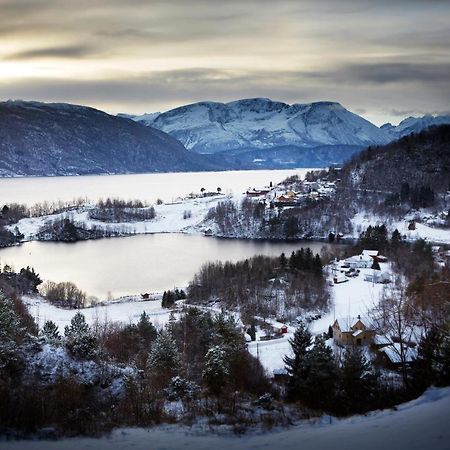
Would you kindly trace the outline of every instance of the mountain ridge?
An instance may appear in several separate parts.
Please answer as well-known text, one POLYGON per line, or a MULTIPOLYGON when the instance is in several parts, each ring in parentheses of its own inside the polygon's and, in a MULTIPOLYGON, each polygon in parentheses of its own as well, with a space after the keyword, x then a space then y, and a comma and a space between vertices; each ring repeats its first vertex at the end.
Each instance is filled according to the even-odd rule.
POLYGON ((222 166, 203 157, 189 152, 178 141, 162 131, 139 124, 132 120, 113 116, 94 108, 63 103, 52 103, 19 101, 0 102, 0 176, 42 176, 156 172, 206 170, 222 170, 222 166))
POLYGON ((165 131, 183 143, 189 150, 201 153, 223 153, 229 151, 271 149, 290 146, 301 149, 327 146, 346 145, 365 147, 371 145, 383 145, 409 134, 419 132, 433 125, 450 123, 450 115, 437 116, 427 115, 415 118, 411 117, 405 119, 395 126, 389 123, 378 127, 360 116, 344 108, 340 103, 331 101, 319 101, 308 103, 298 103, 290 104, 260 97, 225 102, 203 101, 180 106, 162 113, 148 113, 138 116, 128 115, 129 118, 165 131))

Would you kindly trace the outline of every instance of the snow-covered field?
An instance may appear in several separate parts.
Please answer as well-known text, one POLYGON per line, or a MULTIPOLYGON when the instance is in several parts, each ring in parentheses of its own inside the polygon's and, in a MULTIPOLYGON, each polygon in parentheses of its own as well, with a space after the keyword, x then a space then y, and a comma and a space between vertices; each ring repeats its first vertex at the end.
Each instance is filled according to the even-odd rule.
POLYGON ((92 449, 175 450, 182 449, 203 450, 290 449, 313 450, 354 450, 363 448, 367 450, 393 449, 398 450, 448 450, 450 446, 450 429, 448 422, 450 407, 450 388, 431 388, 418 399, 398 406, 396 410, 392 409, 374 412, 364 416, 355 416, 348 419, 323 418, 314 422, 303 422, 287 429, 276 429, 269 433, 249 433, 242 436, 236 436, 229 433, 220 434, 208 432, 208 428, 173 426, 161 426, 150 429, 117 429, 109 436, 101 438, 75 438, 56 441, 32 441, 0 442, 0 448, 6 450, 47 450, 60 449, 75 450, 92 449))
POLYGON ((156 215, 155 219, 148 221, 127 222, 121 223, 107 223, 89 218, 87 209, 83 208, 69 213, 64 213, 53 215, 22 219, 16 224, 10 226, 9 228, 13 229, 17 226, 20 232, 25 236, 24 240, 33 240, 38 231, 47 221, 56 219, 70 215, 75 223, 82 223, 88 228, 96 227, 98 229, 103 229, 120 231, 125 230, 126 233, 131 234, 171 233, 184 232, 195 232, 198 225, 203 221, 205 216, 209 209, 217 205, 218 202, 227 198, 223 195, 217 195, 215 196, 180 200, 175 202, 158 205, 154 205, 156 215), (190 217, 184 218, 185 211, 190 212, 190 217))
MULTIPOLYGON (((365 230, 370 225, 380 225, 385 224, 390 232, 394 231, 396 229, 409 241, 420 239, 423 239, 433 243, 439 243, 446 244, 450 243, 450 229, 445 229, 432 227, 424 223, 416 222, 415 223, 416 230, 409 230, 408 228, 410 221, 414 219, 414 215, 408 216, 399 221, 390 220, 362 212, 356 214, 352 220, 353 230, 352 238, 358 238, 361 232, 365 230)), ((426 213, 421 215, 425 217, 426 213)))
POLYGON ((170 315, 170 310, 161 307, 162 294, 156 294, 151 296, 151 300, 143 300, 138 296, 131 296, 126 298, 121 301, 114 301, 93 307, 76 310, 59 308, 49 303, 39 296, 25 296, 22 298, 28 309, 41 328, 47 320, 52 320, 59 328, 62 333, 65 326, 70 324, 72 317, 78 312, 82 312, 85 317, 88 324, 93 325, 96 323, 115 322, 134 323, 138 322, 140 316, 144 311, 148 315, 150 320, 157 328, 162 327, 168 322, 170 315))

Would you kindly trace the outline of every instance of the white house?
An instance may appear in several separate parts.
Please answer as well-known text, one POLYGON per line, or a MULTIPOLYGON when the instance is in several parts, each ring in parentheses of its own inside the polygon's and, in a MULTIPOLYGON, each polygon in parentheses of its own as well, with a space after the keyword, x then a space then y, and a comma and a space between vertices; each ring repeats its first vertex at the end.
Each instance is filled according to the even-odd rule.
POLYGON ((376 250, 363 250, 360 255, 353 256, 349 258, 344 261, 350 268, 370 268, 372 265, 375 257, 379 255, 379 252, 376 250))
POLYGON ((391 281, 391 277, 389 273, 386 271, 377 270, 373 270, 373 273, 369 273, 364 275, 364 280, 369 282, 376 283, 388 283, 391 281))

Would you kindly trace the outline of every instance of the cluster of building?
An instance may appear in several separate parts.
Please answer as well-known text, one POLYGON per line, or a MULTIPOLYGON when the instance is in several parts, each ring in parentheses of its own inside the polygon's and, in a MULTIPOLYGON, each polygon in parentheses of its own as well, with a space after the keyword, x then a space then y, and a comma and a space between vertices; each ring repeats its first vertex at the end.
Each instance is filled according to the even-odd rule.
POLYGON ((369 348, 375 355, 375 359, 384 365, 394 369, 399 367, 402 362, 401 357, 402 353, 406 363, 411 363, 417 356, 417 342, 400 343, 393 337, 377 334, 375 327, 371 323, 370 319, 359 316, 355 318, 339 318, 335 320, 332 326, 333 341, 337 345, 342 347, 351 346, 363 346, 369 348))
POLYGON ((295 182, 295 189, 287 189, 280 186, 273 186, 271 182, 269 187, 255 188, 249 188, 245 193, 248 198, 252 198, 264 201, 267 204, 280 208, 299 206, 303 205, 309 202, 331 197, 334 193, 336 189, 336 182, 323 181, 319 180, 314 182, 302 181, 295 182))
POLYGON ((376 283, 389 283, 391 280, 391 275, 387 269, 381 264, 387 262, 387 257, 383 256, 378 250, 364 250, 359 254, 345 259, 338 269, 336 261, 333 271, 333 283, 337 284, 349 281, 349 279, 360 275, 360 269, 374 269, 371 271, 365 271, 363 276, 365 281, 376 283))

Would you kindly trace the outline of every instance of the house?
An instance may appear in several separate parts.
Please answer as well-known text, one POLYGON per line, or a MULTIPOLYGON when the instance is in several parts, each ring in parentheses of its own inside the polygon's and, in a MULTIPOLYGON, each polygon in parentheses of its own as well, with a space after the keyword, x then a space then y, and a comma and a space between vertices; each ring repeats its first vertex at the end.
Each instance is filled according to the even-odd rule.
POLYGON ((246 192, 246 196, 249 197, 258 197, 267 195, 271 190, 271 188, 269 187, 266 187, 262 188, 254 188, 250 189, 250 187, 246 192))
MULTIPOLYGON (((348 258, 343 262, 351 268, 371 268, 374 261, 374 258, 381 256, 377 250, 363 250, 361 254, 348 258)), ((383 261, 378 261, 383 263, 386 259, 383 261)), ((386 257, 381 258, 384 259, 386 257)))
MULTIPOLYGON (((402 363, 401 354, 401 343, 392 343, 384 347, 379 350, 379 356, 382 361, 389 367, 394 369, 399 367, 402 363)), ((417 356, 417 349, 404 345, 403 346, 403 351, 404 357, 406 364, 412 363, 417 356)))
POLYGON ((358 316, 357 318, 351 319, 336 319, 332 327, 334 342, 339 345, 356 345, 360 346, 362 345, 366 346, 372 344, 375 332, 369 325, 369 321, 358 316))
POLYGON ((286 195, 279 195, 281 196, 275 198, 274 203, 275 206, 280 207, 291 206, 295 206, 298 204, 298 200, 294 197, 289 197, 286 195))
POLYGON ((374 270, 373 273, 369 273, 364 275, 364 280, 373 283, 378 283, 385 284, 390 282, 391 280, 390 274, 386 271, 374 270))

